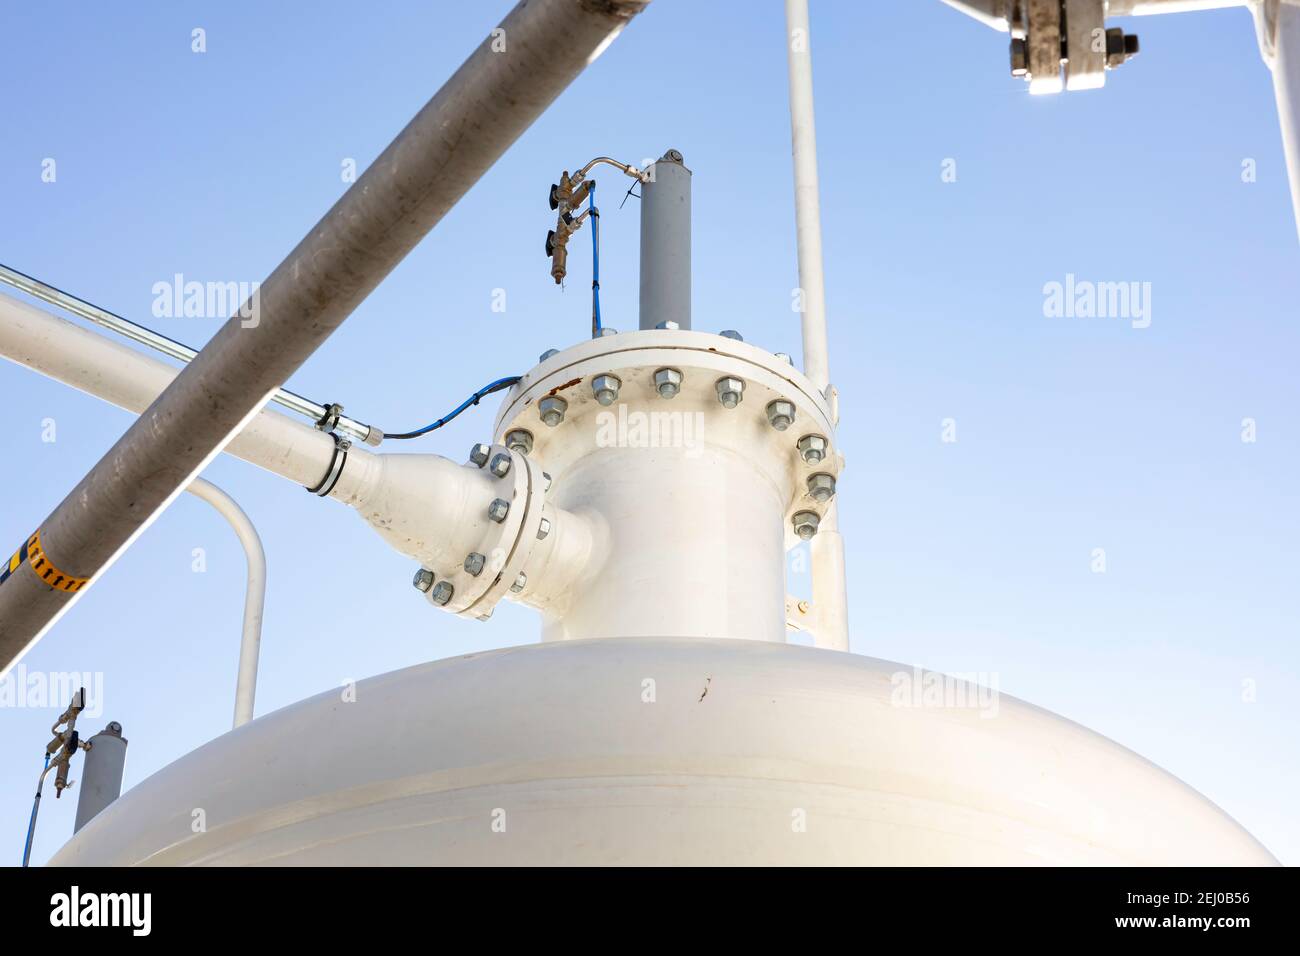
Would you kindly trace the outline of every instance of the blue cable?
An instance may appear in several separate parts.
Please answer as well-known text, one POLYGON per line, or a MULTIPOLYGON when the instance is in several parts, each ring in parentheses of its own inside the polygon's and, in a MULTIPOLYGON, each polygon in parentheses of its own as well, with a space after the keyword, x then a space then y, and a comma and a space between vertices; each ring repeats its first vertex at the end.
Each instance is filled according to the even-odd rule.
POLYGON ((592 338, 600 337, 602 326, 599 301, 599 211, 594 202, 596 184, 594 180, 590 182, 589 199, 589 214, 592 221, 593 249, 593 272, 592 293, 593 301, 592 324, 592 338))
MULTIPOLYGON (((41 795, 39 789, 35 798, 25 842, 25 846, 22 866, 26 868, 29 864, 29 859, 33 841, 34 831, 41 795)), ((50 761, 50 754, 47 752, 44 757, 44 764, 43 771, 48 769, 50 761)))
POLYGON ((486 396, 510 387, 520 380, 521 376, 512 376, 499 379, 478 390, 447 415, 428 425, 415 431, 398 434, 385 434, 384 439, 404 440, 419 437, 440 428, 458 416, 468 408, 478 404, 480 400, 486 396))

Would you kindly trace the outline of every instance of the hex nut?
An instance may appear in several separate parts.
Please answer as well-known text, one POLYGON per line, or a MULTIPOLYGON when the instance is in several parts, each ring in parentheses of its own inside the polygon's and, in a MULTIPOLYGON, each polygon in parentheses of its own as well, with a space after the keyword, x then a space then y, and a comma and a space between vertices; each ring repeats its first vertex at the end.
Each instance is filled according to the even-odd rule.
POLYGON ((525 429, 513 429, 504 436, 504 443, 507 448, 525 455, 532 452, 534 441, 532 433, 525 429))
POLYGON ((720 402, 726 409, 736 408, 742 401, 746 383, 741 379, 733 377, 724 377, 717 380, 715 387, 720 402))
POLYGON ((421 592, 426 593, 433 587, 434 581, 434 573, 421 567, 414 575, 412 582, 414 587, 421 592))
POLYGON ((545 351, 539 356, 539 364, 546 361, 546 360, 555 355, 559 354, 559 350, 553 348, 545 351))
POLYGON ((744 340, 742 335, 738 331, 732 330, 724 330, 719 333, 721 337, 723 337, 737 341, 743 342, 744 340))
POLYGON ((492 457, 489 467, 489 471, 497 478, 504 478, 510 473, 512 462, 509 453, 498 453, 492 457))
POLYGON ((679 370, 672 368, 660 368, 654 374, 654 385, 661 398, 672 399, 680 392, 680 388, 683 378, 682 374, 679 370))
POLYGON ((593 394, 600 405, 605 406, 611 405, 617 400, 622 382, 619 378, 611 374, 604 374, 593 377, 591 385, 593 394))
POLYGON ((510 591, 514 593, 521 593, 527 584, 527 576, 524 572, 520 572, 517 576, 515 581, 510 585, 510 591))
POLYGON ((549 492, 553 481, 552 476, 547 472, 543 472, 544 486, 544 491, 549 492))
POLYGON ((791 402, 784 400, 774 400, 767 405, 766 412, 769 422, 777 431, 786 431, 794 421, 796 416, 795 407, 791 402))
POLYGON ((793 527, 796 534, 801 540, 809 540, 817 534, 821 518, 815 512, 807 511, 801 511, 793 516, 793 527))
POLYGON ((483 554, 476 552, 472 552, 465 558, 464 565, 464 570, 473 576, 478 577, 482 572, 486 563, 486 559, 483 554))
POLYGON ((491 520, 497 523, 504 522, 509 512, 510 504, 502 498, 497 498, 492 501, 488 508, 488 515, 491 520))
POLYGON ((617 329, 610 327, 602 327, 599 334, 600 337, 605 337, 618 334, 617 329))
POLYGON ((679 330, 680 326, 678 322, 671 320, 666 320, 656 324, 655 329, 660 330, 679 330))
POLYGON ((775 352, 774 357, 793 367, 794 362, 792 357, 790 354, 782 352, 775 352))
POLYGON ((447 605, 451 600, 454 594, 454 587, 449 581, 439 581, 430 592, 430 598, 434 604, 441 606, 447 605))
POLYGON ((536 536, 538 540, 543 540, 549 535, 552 526, 551 521, 547 518, 543 517, 540 521, 536 536))
POLYGON ((833 475, 825 473, 818 473, 809 477, 807 481, 808 493, 815 500, 821 503, 829 501, 836 494, 836 481, 833 475))
POLYGON ((476 616, 476 619, 481 622, 486 622, 491 619, 495 608, 488 608, 486 611, 476 616))
POLYGON ((539 401, 538 410, 542 420, 548 427, 556 427, 563 421, 567 407, 567 401, 557 396, 547 396, 539 401))
POLYGON ((469 458, 470 462, 481 468, 485 466, 489 459, 491 451, 490 446, 482 443, 478 443, 472 446, 469 458))
POLYGON ((828 445, 826 438, 820 435, 811 434, 801 437, 797 443, 797 448, 803 461, 809 464, 817 464, 824 460, 826 456, 828 445))

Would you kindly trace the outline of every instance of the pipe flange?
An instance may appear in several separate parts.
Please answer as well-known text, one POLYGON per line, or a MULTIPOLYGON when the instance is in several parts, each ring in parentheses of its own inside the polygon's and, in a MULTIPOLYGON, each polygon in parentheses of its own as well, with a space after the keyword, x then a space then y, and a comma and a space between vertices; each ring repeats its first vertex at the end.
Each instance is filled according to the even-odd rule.
POLYGON ((450 584, 453 589, 451 598, 441 603, 435 587, 426 592, 426 599, 441 610, 477 620, 485 619, 514 581, 537 541, 544 506, 545 484, 540 468, 536 468, 527 457, 500 444, 493 444, 488 455, 488 466, 498 487, 489 507, 503 513, 487 522, 486 532, 473 551, 483 557, 483 565, 476 574, 462 564, 435 574, 438 581, 450 584))

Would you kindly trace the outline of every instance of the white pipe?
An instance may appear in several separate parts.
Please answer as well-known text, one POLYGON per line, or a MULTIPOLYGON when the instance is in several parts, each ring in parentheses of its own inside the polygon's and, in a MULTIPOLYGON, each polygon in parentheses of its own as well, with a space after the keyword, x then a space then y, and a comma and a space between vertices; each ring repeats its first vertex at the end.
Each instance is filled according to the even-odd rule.
POLYGON ((1294 213, 1300 232, 1300 2, 1283 0, 1255 8, 1263 56, 1272 71, 1294 213))
POLYGON ((846 652, 850 651, 849 640, 847 595, 847 578, 844 541, 837 528, 837 505, 833 503, 824 518, 816 536, 811 540, 811 552, 815 642, 817 647, 846 652))
POLYGON ((802 300, 802 327, 804 372, 824 395, 830 383, 817 162, 810 32, 807 0, 786 0, 787 35, 799 277, 802 300))
POLYGON ((247 580, 236 688, 233 727, 237 728, 253 718, 267 577, 265 553, 259 535, 247 515, 229 495, 203 478, 194 478, 187 487, 188 491, 211 505, 231 526, 244 549, 247 565, 247 580))
MULTIPOLYGON (((434 455, 376 454, 355 446, 348 450, 346 465, 329 496, 355 509, 396 550, 429 567, 459 563, 477 546, 487 525, 486 507, 496 494, 492 479, 482 470, 434 455)), ((148 408, 179 371, 160 360, 0 293, 0 356, 137 414, 148 408)), ((328 435, 274 412, 262 411, 227 445, 225 451, 303 486, 318 485, 334 457, 334 442, 328 435)), ((568 590, 574 580, 590 572, 593 560, 589 519, 556 508, 550 515, 555 531, 534 546, 538 561, 548 569, 526 592, 529 603, 542 606, 568 590)))

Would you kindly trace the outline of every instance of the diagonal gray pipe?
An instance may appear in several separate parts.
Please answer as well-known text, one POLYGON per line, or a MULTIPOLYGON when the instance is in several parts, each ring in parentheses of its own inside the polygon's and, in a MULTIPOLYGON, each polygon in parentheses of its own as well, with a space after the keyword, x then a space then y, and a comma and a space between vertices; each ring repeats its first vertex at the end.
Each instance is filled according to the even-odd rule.
POLYGON ((220 450, 542 112, 650 0, 522 0, 262 285, 257 301, 228 322, 2 567, 0 588, 0 673, 6 672, 84 590, 220 450))

